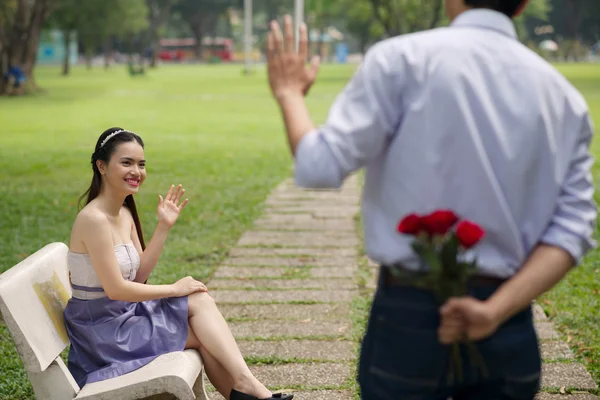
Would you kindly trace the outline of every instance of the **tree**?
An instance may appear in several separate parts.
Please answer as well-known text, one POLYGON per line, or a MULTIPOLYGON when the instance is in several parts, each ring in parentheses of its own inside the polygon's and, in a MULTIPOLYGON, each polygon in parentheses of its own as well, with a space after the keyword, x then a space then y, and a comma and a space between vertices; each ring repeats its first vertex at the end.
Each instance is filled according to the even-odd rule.
POLYGON ((69 50, 71 43, 73 34, 88 16, 89 13, 84 12, 89 9, 90 4, 95 2, 89 2, 82 4, 77 0, 61 0, 58 6, 50 17, 47 26, 52 28, 55 27, 62 31, 65 51, 63 62, 62 74, 66 76, 70 71, 70 65, 69 50))
POLYGON ((338 5, 337 15, 345 15, 345 26, 349 33, 357 39, 361 52, 365 53, 368 45, 372 42, 381 38, 384 34, 383 26, 373 18, 373 11, 371 3, 365 0, 342 0, 338 5))
POLYGON ((98 47, 103 46, 105 54, 105 68, 109 65, 108 61, 112 48, 112 42, 115 37, 127 40, 131 43, 134 37, 148 27, 148 8, 143 0, 109 0, 80 2, 76 0, 69 4, 74 4, 74 9, 63 9, 79 14, 77 29, 80 41, 83 45, 87 58, 88 68, 91 68, 91 59, 98 47))
MULTIPOLYGON (((42 27, 52 10, 57 0, 3 0, 0 5, 0 78, 4 77, 10 66, 20 66, 27 79, 27 90, 32 91, 39 90, 34 78, 33 72, 35 65, 42 27)), ((0 79, 0 95, 6 91, 4 79, 0 79)))
POLYGON ((225 13, 232 4, 231 0, 181 0, 175 7, 182 17, 189 25, 196 41, 195 55, 198 59, 202 59, 203 41, 206 34, 214 34, 219 18, 225 13))
POLYGON ((146 0, 146 4, 148 9, 148 20, 149 24, 147 33, 148 37, 148 41, 152 50, 152 56, 150 64, 150 67, 156 67, 156 61, 159 50, 160 32, 165 26, 169 20, 173 6, 178 3, 179 0, 146 0))
POLYGON ((591 44, 600 40, 600 2, 596 0, 551 0, 552 10, 549 16, 549 22, 554 28, 557 36, 573 41, 577 40, 586 43, 591 44))
POLYGON ((442 0, 369 0, 372 7, 374 19, 382 26, 384 31, 388 37, 433 28, 444 22, 444 13, 442 0))
POLYGON ((307 7, 310 17, 310 23, 312 28, 318 32, 317 53, 323 58, 323 35, 332 20, 336 9, 334 0, 308 0, 307 7))
POLYGON ((546 21, 552 8, 549 0, 531 0, 528 4, 521 15, 514 20, 516 30, 520 40, 524 42, 532 39, 531 34, 526 28, 526 22, 529 20, 546 21))

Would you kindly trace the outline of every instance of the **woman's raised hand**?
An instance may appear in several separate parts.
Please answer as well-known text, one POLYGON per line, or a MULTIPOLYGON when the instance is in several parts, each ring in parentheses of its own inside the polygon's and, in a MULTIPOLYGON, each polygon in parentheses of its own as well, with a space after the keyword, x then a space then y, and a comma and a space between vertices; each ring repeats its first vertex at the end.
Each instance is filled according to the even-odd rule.
POLYGON ((159 194, 159 201, 157 213, 159 224, 164 224, 169 228, 173 226, 182 210, 188 202, 188 198, 181 202, 181 199, 185 192, 181 185, 176 186, 172 185, 164 198, 159 194))
POLYGON ((208 290, 206 286, 201 282, 195 279, 190 276, 188 276, 179 280, 173 284, 174 293, 173 297, 180 297, 187 296, 193 293, 198 292, 207 292, 208 290))

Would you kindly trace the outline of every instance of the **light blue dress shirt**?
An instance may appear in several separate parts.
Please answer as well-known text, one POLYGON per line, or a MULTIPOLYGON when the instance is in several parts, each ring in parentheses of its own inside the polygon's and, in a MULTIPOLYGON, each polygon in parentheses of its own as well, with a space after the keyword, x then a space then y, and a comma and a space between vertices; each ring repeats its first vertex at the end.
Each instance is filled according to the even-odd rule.
POLYGON ((335 101, 325 124, 304 136, 296 149, 295 178, 298 186, 313 188, 338 188, 348 175, 362 167, 366 168, 362 206, 366 247, 369 258, 383 264, 403 263, 409 269, 417 269, 418 261, 409 244, 413 238, 396 233, 397 222, 408 213, 428 213, 436 209, 452 209, 460 216, 480 224, 487 232, 485 238, 465 256, 468 260, 476 256, 483 275, 509 278, 520 268, 536 244, 540 242, 564 248, 577 262, 596 244, 592 238, 597 213, 591 176, 592 159, 589 150, 593 129, 586 102, 579 92, 549 64, 519 42, 512 21, 498 11, 479 9, 462 13, 447 27, 388 39, 372 47, 354 76, 335 101))

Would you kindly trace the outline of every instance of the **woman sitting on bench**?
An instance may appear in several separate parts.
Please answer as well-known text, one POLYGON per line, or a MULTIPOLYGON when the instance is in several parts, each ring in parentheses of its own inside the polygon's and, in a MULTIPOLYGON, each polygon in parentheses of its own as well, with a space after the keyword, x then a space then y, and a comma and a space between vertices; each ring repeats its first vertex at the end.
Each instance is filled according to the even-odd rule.
POLYGON ((65 323, 71 343, 68 366, 81 388, 87 383, 116 377, 140 368, 162 354, 192 348, 200 350, 208 378, 223 396, 232 400, 293 399, 293 395, 273 394, 255 378, 247 366, 225 321, 203 283, 188 276, 170 285, 151 285, 145 283, 156 264, 170 229, 176 221, 187 200, 182 201, 184 188, 171 186, 164 199, 160 195, 157 214, 159 224, 146 248, 133 195, 137 193, 146 176, 143 142, 139 136, 127 130, 113 128, 104 132, 98 140, 91 160, 93 172, 91 187, 80 199, 80 203, 87 195, 86 204, 76 217, 71 234, 68 261, 73 295, 65 308, 65 323))

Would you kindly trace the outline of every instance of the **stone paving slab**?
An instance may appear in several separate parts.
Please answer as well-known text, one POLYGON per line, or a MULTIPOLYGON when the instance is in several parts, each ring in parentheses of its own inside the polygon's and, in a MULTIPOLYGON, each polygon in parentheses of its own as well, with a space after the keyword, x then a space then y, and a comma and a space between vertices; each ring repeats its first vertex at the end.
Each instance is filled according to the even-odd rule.
POLYGON ((284 319, 305 321, 308 320, 318 321, 331 320, 342 320, 348 317, 351 309, 349 304, 345 303, 327 303, 325 304, 224 304, 219 305, 219 309, 226 318, 235 318, 240 319, 245 318, 263 320, 284 319))
POLYGON ((294 187, 287 186, 279 189, 275 189, 268 197, 267 201, 274 199, 292 200, 299 199, 319 199, 334 200, 342 198, 352 199, 354 203, 358 203, 360 192, 359 190, 349 188, 344 190, 328 190, 324 191, 314 190, 305 190, 294 187))
POLYGON ((356 268, 352 267, 340 267, 336 268, 325 267, 321 268, 311 268, 311 276, 314 277, 332 278, 335 277, 353 277, 356 272, 356 268))
MULTIPOLYGON (((294 400, 353 400, 354 398, 351 391, 345 390, 327 390, 305 391, 284 390, 280 391, 275 392, 294 393, 294 400)), ((225 398, 217 392, 208 392, 208 400, 222 400, 225 398)))
POLYGON ((264 211, 274 215, 303 215, 303 214, 311 216, 312 218, 325 219, 353 218, 357 213, 357 211, 338 209, 324 210, 317 208, 312 211, 304 210, 297 210, 289 209, 285 210, 281 209, 268 209, 264 211))
POLYGON ((294 400, 353 400, 354 398, 351 392, 347 390, 327 390, 325 391, 320 390, 316 391, 289 391, 294 394, 294 400))
POLYGON ((287 289, 300 288, 307 289, 350 290, 357 289, 357 283, 352 279, 345 278, 337 279, 329 279, 325 280, 321 279, 276 279, 272 280, 268 279, 234 279, 229 278, 225 279, 212 279, 207 285, 210 290, 233 288, 239 289, 250 288, 274 288, 287 289))
POLYGON ((355 213, 348 213, 348 211, 338 210, 328 210, 316 209, 316 210, 311 213, 310 213, 313 217, 314 218, 333 219, 343 217, 349 218, 353 218, 356 213, 358 213, 358 211, 355 213))
POLYGON ((286 212, 306 212, 310 213, 318 209, 321 211, 333 211, 331 212, 342 211, 348 213, 355 213, 360 210, 359 206, 356 202, 353 204, 339 204, 334 201, 330 201, 326 202, 321 202, 317 207, 309 204, 305 205, 287 203, 267 204, 265 208, 265 213, 273 212, 277 213, 286 212))
POLYGON ((542 308, 539 304, 534 304, 533 307, 533 312, 534 320, 539 321, 548 321, 548 318, 542 308))
POLYGON ((346 364, 324 363, 307 363, 305 364, 267 365, 257 366, 250 366, 251 371, 261 382, 267 386, 281 386, 304 385, 308 387, 337 386, 343 385, 346 381, 355 371, 351 366, 346 364))
MULTIPOLYGON (((540 393, 536 396, 535 400, 600 400, 600 397, 590 394, 567 394, 569 395, 556 394, 540 393)), ((295 396, 294 399, 295 400, 295 396)))
POLYGON ((226 266, 244 265, 242 266, 268 266, 291 267, 313 266, 324 267, 357 266, 357 262, 355 257, 312 257, 308 256, 300 257, 254 257, 248 256, 241 258, 232 258, 225 261, 226 266))
POLYGON ((553 324, 550 322, 539 321, 535 321, 534 325, 539 339, 544 340, 559 339, 559 335, 554 329, 553 324))
POLYGON ((583 365, 578 363, 551 363, 542 365, 542 388, 557 387, 572 387, 580 389, 595 389, 597 386, 592 378, 583 365))
POLYGON ((340 193, 341 194, 326 196, 295 196, 291 197, 271 196, 266 200, 264 204, 270 207, 278 207, 299 206, 324 207, 329 208, 336 204, 345 207, 355 207, 359 206, 357 199, 353 196, 344 195, 340 193))
POLYGON ((354 172, 354 174, 347 177, 340 188, 330 189, 306 189, 296 185, 295 179, 293 177, 287 178, 280 183, 275 189, 274 191, 282 190, 289 191, 289 189, 293 189, 301 191, 308 191, 312 193, 331 193, 349 190, 358 190, 358 174, 354 172))
POLYGON ((549 341, 545 342, 540 343, 542 358, 545 360, 573 359, 573 355, 569 347, 565 342, 559 341, 549 341))
POLYGON ((313 232, 299 231, 287 231, 283 232, 270 230, 257 230, 253 231, 248 231, 244 233, 240 239, 241 240, 245 237, 268 238, 299 239, 298 238, 306 239, 315 238, 328 238, 333 237, 337 239, 343 239, 356 238, 356 234, 354 232, 326 231, 313 232))
MULTIPOLYGON (((290 269, 282 267, 249 267, 233 266, 235 267, 221 266, 213 276, 216 278, 248 278, 252 277, 261 278, 279 278, 288 276, 290 273, 290 269)), ((309 277, 348 278, 354 277, 356 269, 355 267, 340 267, 336 268, 328 267, 315 267, 309 269, 308 273, 309 277)), ((301 268, 297 268, 297 270, 301 270, 301 268)))
POLYGON ((296 302, 307 301, 330 302, 350 302, 354 295, 354 291, 348 290, 268 290, 264 291, 256 290, 212 290, 211 295, 218 304, 227 303, 256 302, 296 302))
POLYGON ((356 257, 358 253, 356 248, 352 246, 348 246, 346 247, 340 247, 333 249, 313 248, 305 247, 291 248, 293 247, 280 248, 270 247, 256 248, 244 248, 240 247, 232 248, 229 252, 229 256, 233 258, 237 257, 258 256, 262 257, 269 256, 288 256, 305 255, 317 257, 356 257))
POLYGON ((317 321, 312 319, 304 321, 268 321, 234 322, 228 324, 235 338, 250 338, 291 337, 295 338, 304 337, 324 336, 322 335, 345 337, 349 335, 351 328, 351 321, 317 321))
POLYGON ((314 190, 304 189, 296 186, 288 185, 281 185, 273 190, 268 197, 287 198, 285 197, 294 198, 303 198, 308 196, 316 198, 341 197, 345 196, 360 199, 362 195, 360 189, 348 187, 341 189, 332 189, 314 190))
POLYGON ((368 289, 376 289, 378 284, 379 278, 379 273, 380 273, 379 269, 374 269, 374 268, 370 270, 370 275, 367 281, 366 286, 368 289))
POLYGON ((271 193, 271 195, 279 193, 309 193, 312 195, 343 194, 352 193, 358 195, 362 194, 359 187, 358 187, 356 179, 351 177, 346 179, 343 185, 339 188, 313 189, 309 189, 298 186, 293 179, 284 181, 277 186, 271 193))
POLYGON ((257 341, 243 341, 238 341, 238 345, 241 351, 244 356, 269 357, 284 358, 306 359, 326 361, 348 361, 354 359, 356 355, 354 342, 348 341, 332 341, 290 340, 273 342, 257 341))
POLYGON ((294 231, 325 232, 334 230, 340 232, 349 233, 353 233, 357 232, 353 223, 345 220, 341 222, 335 219, 313 219, 312 221, 300 222, 293 222, 291 223, 283 221, 279 221, 272 219, 274 220, 266 220, 256 221, 254 225, 257 231, 256 227, 262 230, 276 230, 285 232, 288 231, 294 231))
POLYGON ((359 240, 355 237, 350 236, 342 237, 333 237, 322 235, 312 235, 308 236, 295 233, 281 233, 277 236, 270 236, 262 234, 258 234, 255 232, 244 234, 237 244, 240 246, 246 246, 275 245, 285 247, 354 247, 359 245, 359 240))
POLYGON ((326 218, 314 218, 311 214, 307 213, 297 214, 283 214, 270 213, 262 215, 255 223, 270 222, 276 222, 292 224, 303 223, 337 224, 342 223, 346 223, 350 222, 348 217, 326 218))

